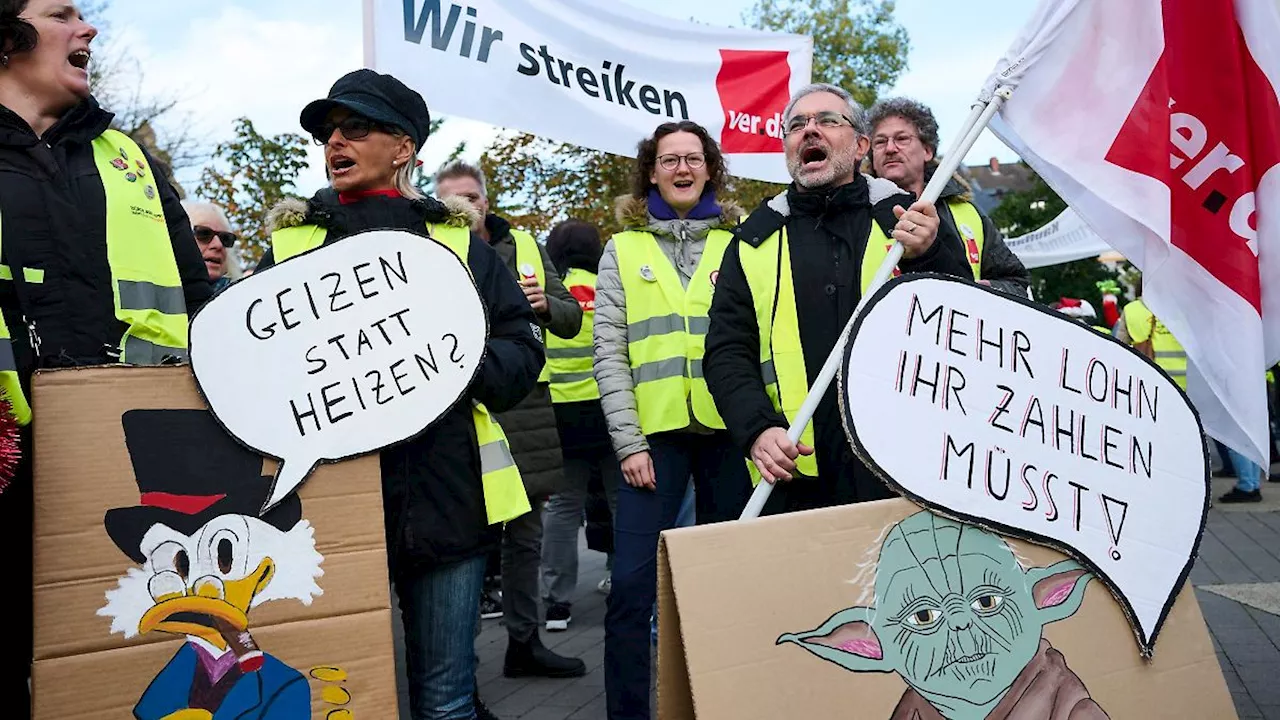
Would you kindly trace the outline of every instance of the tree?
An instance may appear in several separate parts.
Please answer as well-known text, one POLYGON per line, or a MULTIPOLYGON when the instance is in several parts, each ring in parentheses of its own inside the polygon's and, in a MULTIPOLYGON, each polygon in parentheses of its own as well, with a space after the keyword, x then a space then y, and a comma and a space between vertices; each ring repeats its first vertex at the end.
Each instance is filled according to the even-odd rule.
MULTIPOLYGON (((486 174, 493 211, 508 216, 516 225, 542 235, 555 223, 571 217, 595 223, 606 235, 621 229, 613 216, 614 198, 629 192, 634 159, 540 138, 526 133, 510 133, 501 137, 482 154, 481 165, 486 174)), ((892 85, 906 68, 909 45, 906 30, 893 20, 894 0, 818 0, 812 4, 794 0, 759 0, 743 17, 754 28, 810 34, 814 37, 814 79, 847 87, 862 104, 870 105, 878 94, 892 85)), ((720 196, 734 200, 747 211, 781 191, 785 186, 742 178, 732 178, 720 196)))
MULTIPOLYGON (((419 164, 415 169, 413 177, 413 183, 424 195, 434 195, 434 183, 435 170, 419 164)), ((460 157, 466 150, 466 141, 461 141, 449 154, 442 165, 453 161, 460 157)), ((435 118, 430 121, 428 138, 434 135, 445 122, 445 118, 435 118)))
MULTIPOLYGON (((1118 270, 1099 262, 1094 258, 1086 258, 1078 261, 1031 269, 1031 289, 1035 300, 1048 304, 1064 297, 1086 299, 1102 317, 1102 296, 1096 284, 1110 280, 1121 283, 1127 263, 1118 270)), ((1029 191, 1008 193, 991 214, 991 218, 1006 236, 1018 236, 1035 231, 1052 221, 1067 208, 1067 204, 1037 174, 1029 191)))
MULTIPOLYGON (((193 134, 190 113, 179 110, 184 99, 174 94, 159 94, 148 91, 141 63, 125 49, 118 46, 110 46, 105 50, 95 50, 89 69, 89 81, 93 94, 102 107, 115 115, 110 127, 130 136, 152 155, 182 197, 186 192, 174 181, 174 171, 195 166, 206 160, 209 154, 193 134)), ((90 0, 81 4, 81 13, 104 34, 109 34, 110 24, 106 16, 111 0, 90 0)))
POLYGON ((239 249, 242 260, 251 266, 257 262, 268 247, 270 232, 266 225, 266 215, 271 208, 290 195, 299 172, 308 166, 306 153, 307 139, 298 134, 283 133, 270 138, 260 134, 248 118, 242 117, 235 122, 235 137, 219 144, 214 150, 212 163, 204 169, 197 193, 201 197, 221 205, 243 241, 239 249))
POLYGON ((892 86, 906 69, 910 45, 907 30, 894 20, 895 0, 758 0, 743 18, 754 28, 812 36, 814 43, 812 79, 816 82, 827 82, 846 89, 866 108, 874 103, 880 92, 892 86))

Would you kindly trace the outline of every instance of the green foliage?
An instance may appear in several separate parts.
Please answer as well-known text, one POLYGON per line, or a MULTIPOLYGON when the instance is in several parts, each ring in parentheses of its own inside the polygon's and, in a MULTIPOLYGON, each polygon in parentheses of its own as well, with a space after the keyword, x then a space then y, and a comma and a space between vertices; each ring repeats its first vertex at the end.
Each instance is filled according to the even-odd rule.
MULTIPOLYGON (((414 170, 413 181, 414 185, 425 195, 434 195, 434 183, 435 168, 429 168, 424 165, 420 165, 414 170)), ((442 166, 459 158, 466 151, 466 142, 462 141, 456 146, 441 164, 442 166)), ((430 137, 435 135, 446 120, 442 118, 435 118, 430 121, 428 142, 430 142, 430 137)))
MULTIPOLYGON (((1063 297, 1086 299, 1100 315, 1102 311, 1102 292, 1099 285, 1121 282, 1125 268, 1116 270, 1091 257, 1078 261, 1031 269, 1031 290, 1036 301, 1049 304, 1063 297)), ((1067 208, 1067 204, 1036 174, 1030 190, 1006 194, 991 215, 992 219, 1007 237, 1016 237, 1035 231, 1052 221, 1067 208)))
MULTIPOLYGON (((526 133, 505 134, 486 150, 480 161, 486 176, 492 210, 509 218, 517 226, 542 236, 558 221, 573 217, 596 224, 606 236, 621 229, 613 215, 614 199, 629 192, 634 159, 539 138, 526 133)), ((814 39, 813 80, 829 82, 848 88, 861 103, 871 104, 879 93, 891 86, 906 68, 909 45, 906 30, 893 19, 894 0, 819 0, 811 5, 794 0, 758 0, 743 18, 754 28, 813 35, 814 39)), ((783 185, 742 178, 732 178, 720 197, 732 200, 749 212, 764 200, 784 190, 783 185)))
POLYGON ((223 207, 234 229, 239 232, 242 242, 239 249, 243 261, 251 267, 256 264, 269 245, 269 230, 266 226, 266 216, 269 210, 288 196, 299 173, 308 166, 306 151, 308 140, 299 134, 285 133, 270 137, 260 134, 247 117, 236 119, 234 138, 215 147, 213 162, 204 169, 197 195, 223 207))
POLYGON ((798 0, 758 0, 743 18, 754 28, 812 36, 814 43, 812 79, 816 82, 826 82, 847 89, 865 107, 871 106, 882 91, 891 87, 906 68, 910 46, 907 31, 893 19, 895 0, 815 0, 809 3, 798 0))

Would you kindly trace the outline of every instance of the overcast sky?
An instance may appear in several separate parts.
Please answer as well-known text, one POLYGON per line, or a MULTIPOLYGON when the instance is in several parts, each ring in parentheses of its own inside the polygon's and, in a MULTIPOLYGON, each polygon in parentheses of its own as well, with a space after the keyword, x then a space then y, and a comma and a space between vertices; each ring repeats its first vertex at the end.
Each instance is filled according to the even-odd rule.
MULTIPOLYGON (((210 147, 231 136, 233 119, 247 115, 263 133, 298 132, 297 115, 306 102, 325 95, 335 78, 361 66, 361 0, 188 0, 159 3, 152 0, 113 0, 107 16, 111 30, 97 41, 108 47, 120 45, 139 58, 148 89, 180 96, 183 119, 210 147)), ((897 0, 897 16, 912 38, 908 69, 891 93, 910 95, 932 106, 939 120, 944 145, 961 122, 982 83, 1036 5, 1029 0, 966 0, 962 3, 933 0, 897 0)), ((742 26, 741 16, 752 0, 623 0, 665 16, 727 26, 742 26)), ((497 131, 487 124, 451 117, 437 136, 433 136, 420 157, 432 168, 461 140, 468 141, 468 156, 474 159, 497 131)), ((1017 157, 990 133, 984 134, 966 159, 972 165, 994 156, 1009 162, 1017 157)), ((311 147, 312 168, 299 179, 299 192, 309 194, 324 182, 319 153, 311 147)), ((199 167, 180 172, 178 180, 191 190, 198 184, 199 167)))

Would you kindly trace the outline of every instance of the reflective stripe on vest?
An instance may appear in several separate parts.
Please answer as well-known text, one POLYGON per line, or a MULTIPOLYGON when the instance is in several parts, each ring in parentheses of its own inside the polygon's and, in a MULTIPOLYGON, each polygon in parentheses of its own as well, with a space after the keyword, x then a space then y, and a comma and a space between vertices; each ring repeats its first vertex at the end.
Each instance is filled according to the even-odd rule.
POLYGON ((1155 363, 1171 377, 1181 388, 1186 389, 1187 356, 1184 349, 1168 329, 1151 312, 1139 298, 1127 304, 1123 312, 1126 330, 1134 344, 1143 342, 1150 338, 1155 355, 1155 363))
MULTIPOLYGON (((519 280, 523 280, 533 277, 544 290, 547 286, 545 269, 537 242, 531 234, 522 230, 510 229, 516 250, 516 268, 519 280)), ((550 382, 550 363, 545 363, 538 378, 538 382, 550 382)), ((547 337, 551 334, 545 331, 542 333, 545 347, 547 337)))
MULTIPOLYGON (((121 363, 157 364, 167 357, 185 358, 188 344, 188 325, 185 297, 156 183, 160 178, 147 164, 141 148, 123 133, 109 129, 91 143, 104 192, 107 257, 111 273, 115 316, 128 327, 121 339, 121 363)), ((21 386, 8 327, 0 315, 0 390, 11 405, 13 415, 20 425, 30 424, 33 413, 21 386)), ((44 283, 44 269, 23 267, 22 272, 25 283, 44 283)), ((0 279, 13 280, 13 270, 7 265, 0 265, 0 279)))
POLYGON ((188 323, 184 293, 159 193, 153 184, 163 180, 152 168, 147 167, 141 149, 123 133, 108 129, 93 142, 94 157, 106 196, 107 255, 111 271, 116 318, 128 326, 121 344, 121 362, 142 365, 157 364, 169 356, 185 359, 188 345, 188 323))
MULTIPOLYGON (((519 473, 514 463, 505 434, 498 422, 481 403, 473 401, 473 420, 477 438, 487 518, 490 524, 508 521, 532 510, 519 473)), ((323 227, 305 225, 275 230, 271 237, 272 252, 276 261, 281 262, 323 245, 327 232, 323 227)), ((449 249, 467 265, 470 242, 470 229, 427 223, 428 235, 449 249)))
POLYGON ((549 370, 550 392, 553 403, 581 402, 599 399, 600 393, 593 375, 593 335, 594 295, 597 276, 589 271, 572 267, 564 278, 564 284, 579 303, 583 313, 581 330, 576 337, 567 340, 550 333, 545 333, 546 349, 546 366, 549 370))
MULTIPOLYGON (((788 241, 784 230, 779 230, 755 248, 747 243, 739 243, 740 262, 750 289, 760 334, 760 356, 761 378, 774 408, 792 422, 809 392, 806 368, 800 337, 788 241)), ((796 460, 798 473, 812 477, 818 476, 816 454, 808 456, 798 456, 796 460)), ((814 447, 814 429, 812 419, 802 430, 800 442, 814 447)), ((873 220, 872 232, 867 244, 868 249, 878 241, 876 234, 883 235, 873 220)), ((752 462, 750 468, 754 484, 758 484, 761 476, 752 462)))
POLYGON ((625 296, 628 327, 628 350, 641 429, 645 435, 689 427, 691 414, 706 428, 724 429, 725 425, 716 408, 701 372, 701 363, 705 350, 705 337, 709 324, 708 314, 721 261, 732 237, 728 231, 716 229, 708 233, 699 263, 686 288, 675 268, 651 233, 634 231, 619 233, 613 237, 620 278, 625 296))
MULTIPOLYGON (((0 396, 9 403, 11 414, 18 424, 24 426, 31 422, 33 413, 21 385, 10 333, 2 314, 0 314, 0 396)), ((0 235, 0 252, 2 252, 2 235, 0 235)), ((6 280, 13 278, 11 272, 6 280)), ((8 267, 4 265, 4 270, 9 271, 8 267)))

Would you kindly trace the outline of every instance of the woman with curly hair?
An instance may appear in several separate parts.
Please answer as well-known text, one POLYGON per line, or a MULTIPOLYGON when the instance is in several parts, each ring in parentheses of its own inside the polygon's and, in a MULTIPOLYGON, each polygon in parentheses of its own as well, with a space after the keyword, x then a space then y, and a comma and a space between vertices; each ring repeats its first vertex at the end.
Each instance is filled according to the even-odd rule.
POLYGON ((706 523, 737 518, 751 493, 751 483, 743 455, 731 441, 702 376, 703 343, 720 262, 741 211, 717 197, 727 178, 724 159, 715 140, 699 124, 685 121, 662 124, 638 146, 632 193, 618 201, 617 216, 624 229, 609 241, 600 262, 595 297, 594 370, 613 447, 622 466, 625 483, 619 487, 615 525, 615 553, 606 621, 605 674, 609 718, 650 718, 650 618, 656 594, 656 553, 659 533, 674 526, 690 480, 695 484, 696 521, 706 523))
MULTIPOLYGON (((149 154, 124 134, 109 128, 114 115, 101 108, 90 93, 89 70, 96 31, 69 0, 0 0, 0 239, 0 390, 16 422, 27 427, 34 419, 28 398, 31 373, 39 367, 112 363, 151 364, 186 355, 188 316, 213 293, 180 199, 149 154)), ((10 710, 25 715, 31 648, 32 489, 29 438, 23 430, 23 457, 13 482, 0 497, 0 539, 9 554, 9 575, 19 620, 0 657, 0 693, 10 710)))

